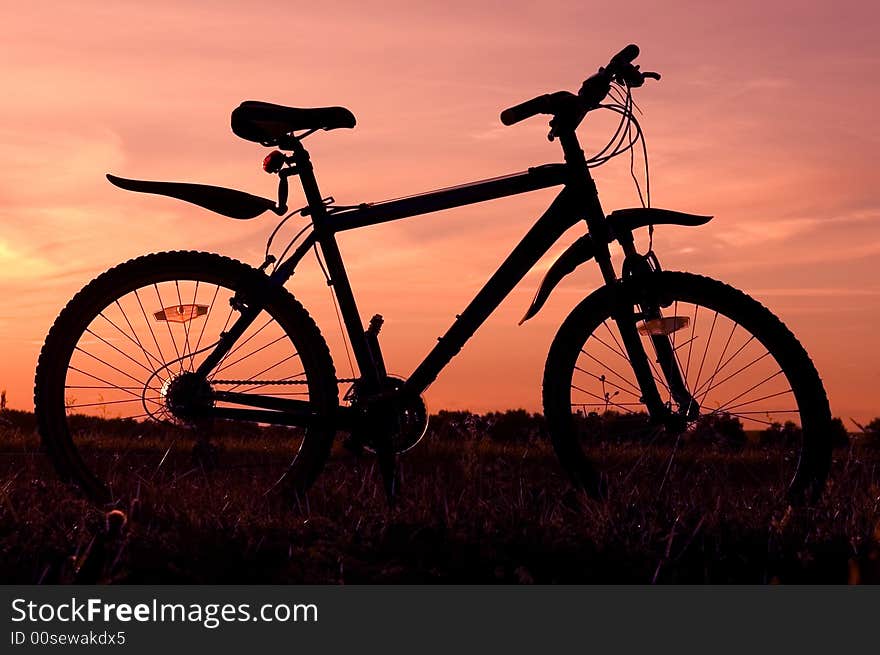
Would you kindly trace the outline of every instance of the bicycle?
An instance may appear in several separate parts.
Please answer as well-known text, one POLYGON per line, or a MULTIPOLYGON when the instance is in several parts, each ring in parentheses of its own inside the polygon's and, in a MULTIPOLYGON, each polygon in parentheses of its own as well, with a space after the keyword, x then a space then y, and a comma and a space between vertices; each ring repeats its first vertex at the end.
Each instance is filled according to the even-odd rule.
MULTIPOLYGON (((606 284, 583 298, 563 323, 549 349, 543 380, 543 410, 554 449, 572 484, 598 498, 624 489, 654 446, 660 489, 690 442, 708 443, 731 461, 756 437, 786 421, 780 467, 765 471, 769 485, 789 502, 813 502, 821 492, 830 467, 830 410, 822 382, 806 351, 779 319, 748 295, 720 282, 689 273, 663 271, 651 244, 644 254, 635 247, 634 231, 659 225, 701 226, 712 218, 653 208, 647 203, 605 215, 589 169, 623 153, 642 145, 647 183, 647 154, 631 91, 660 76, 632 64, 640 50, 630 44, 584 82, 577 93, 562 91, 539 96, 500 113, 505 126, 539 115, 550 116, 550 140, 559 140, 565 160, 509 175, 382 202, 340 206, 321 193, 304 139, 320 130, 354 128, 355 116, 343 107, 303 109, 247 100, 232 112, 231 127, 237 136, 275 149, 263 160, 264 171, 279 176, 278 201, 220 187, 106 177, 121 189, 171 196, 236 219, 249 219, 269 211, 284 217, 269 237, 264 261, 258 268, 215 254, 188 251, 150 254, 116 266, 90 282, 64 307, 47 336, 36 370, 35 403, 42 440, 58 472, 99 502, 114 502, 131 479, 150 483, 175 455, 181 439, 194 446, 170 480, 217 463, 216 436, 238 429, 260 445, 267 434, 286 444, 270 478, 251 473, 251 484, 305 493, 323 469, 338 430, 349 434, 346 445, 355 452, 375 451, 389 498, 397 492, 396 457, 415 445, 426 432, 428 415, 421 395, 513 288, 566 231, 583 221, 587 229, 550 267, 522 321, 537 314, 558 283, 578 266, 595 259, 606 284), (387 373, 378 338, 383 319, 376 315, 365 330, 335 237, 340 232, 561 185, 561 192, 407 379, 387 373), (338 379, 326 341, 305 309, 284 286, 307 253, 313 250, 330 284, 359 373, 338 379), (602 108, 621 115, 617 131, 603 151, 587 159, 575 131, 588 114, 602 108), (269 253, 272 241, 286 221, 297 214, 309 220, 278 257, 269 253), (298 176, 307 202, 304 208, 288 212, 288 178, 298 176), (620 275, 615 271, 609 246, 616 241, 624 253, 620 275), (618 474, 596 463, 603 456, 624 461, 618 474), (253 426, 275 426, 274 432, 248 433, 253 426), (635 447, 624 456, 607 444, 635 447), (340 402, 339 384, 349 385, 340 402)), ((271 448, 241 449, 232 461, 268 470, 271 448)))

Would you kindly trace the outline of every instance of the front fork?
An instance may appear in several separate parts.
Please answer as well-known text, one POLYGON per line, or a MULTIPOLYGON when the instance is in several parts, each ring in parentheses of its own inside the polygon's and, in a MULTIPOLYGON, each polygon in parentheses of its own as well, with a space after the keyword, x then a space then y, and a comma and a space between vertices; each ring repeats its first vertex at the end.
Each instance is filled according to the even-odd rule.
MULTIPOLYGON (((654 322, 661 324, 661 308, 670 304, 649 287, 641 288, 637 301, 640 311, 635 313, 632 298, 626 294, 617 294, 617 301, 613 317, 616 322, 642 394, 641 400, 647 407, 653 421, 662 423, 677 430, 682 430, 688 421, 699 417, 700 406, 688 389, 676 356, 675 347, 667 331, 649 334, 656 356, 656 362, 665 382, 654 375, 656 370, 651 364, 638 329, 639 322, 646 326, 654 322), (658 388, 658 383, 665 386, 680 410, 673 412, 671 406, 663 401, 658 388)), ((624 251, 623 278, 650 276, 660 271, 659 261, 653 251, 643 255, 637 252, 631 239, 619 239, 624 251)))
MULTIPOLYGON (((675 351, 668 335, 651 335, 659 366, 672 398, 683 411, 673 412, 671 407, 664 402, 657 387, 657 382, 664 383, 656 378, 638 331, 638 322, 661 318, 661 303, 647 288, 638 301, 640 311, 637 317, 632 300, 621 293, 615 294, 617 300, 613 312, 613 318, 617 325, 642 395, 640 400, 647 406, 652 421, 677 429, 683 429, 687 420, 699 416, 699 406, 687 389, 675 356, 675 351)), ((623 278, 636 275, 650 275, 659 270, 659 262, 652 251, 643 256, 637 252, 631 232, 618 232, 610 227, 600 204, 596 187, 574 132, 560 135, 566 161, 582 180, 583 199, 586 205, 585 221, 597 247, 594 255, 607 285, 620 284, 613 267, 608 246, 613 237, 622 246, 624 253, 623 278)))

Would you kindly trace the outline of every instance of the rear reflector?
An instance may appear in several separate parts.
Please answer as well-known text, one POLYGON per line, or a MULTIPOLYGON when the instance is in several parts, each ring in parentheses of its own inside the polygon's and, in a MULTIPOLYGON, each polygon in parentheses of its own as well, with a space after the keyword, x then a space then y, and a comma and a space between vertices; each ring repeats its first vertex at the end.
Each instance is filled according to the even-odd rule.
POLYGON ((186 323, 198 317, 206 315, 208 311, 208 306, 204 305, 187 304, 185 305, 179 305, 166 308, 154 313, 154 316, 157 321, 163 321, 179 323, 186 323))

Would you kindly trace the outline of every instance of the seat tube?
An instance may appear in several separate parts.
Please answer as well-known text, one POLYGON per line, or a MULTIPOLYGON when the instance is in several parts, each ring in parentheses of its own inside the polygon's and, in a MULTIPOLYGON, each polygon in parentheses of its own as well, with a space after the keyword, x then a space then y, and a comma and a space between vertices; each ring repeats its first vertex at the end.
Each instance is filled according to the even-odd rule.
POLYGON ((335 295, 359 370, 360 376, 370 385, 377 385, 380 379, 364 334, 364 327, 333 230, 328 224, 329 216, 321 194, 309 155, 298 141, 294 146, 295 161, 302 186, 308 203, 317 242, 320 246, 326 266, 332 291, 335 295))
POLYGON ((330 231, 320 231, 317 237, 325 262, 333 291, 336 297, 343 320, 361 376, 370 384, 379 383, 379 375, 375 365, 365 337, 364 327, 334 234, 330 231))

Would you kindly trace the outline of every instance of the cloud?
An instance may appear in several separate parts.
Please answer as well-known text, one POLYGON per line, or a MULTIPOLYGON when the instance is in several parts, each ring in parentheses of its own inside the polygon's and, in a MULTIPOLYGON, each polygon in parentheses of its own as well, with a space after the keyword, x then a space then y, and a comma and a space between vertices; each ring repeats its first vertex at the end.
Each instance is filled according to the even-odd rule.
POLYGON ((0 274, 6 283, 16 281, 29 280, 57 273, 57 265, 43 257, 22 251, 0 238, 0 274))

